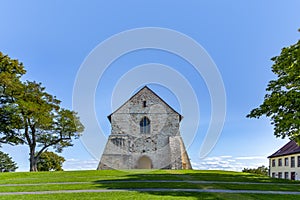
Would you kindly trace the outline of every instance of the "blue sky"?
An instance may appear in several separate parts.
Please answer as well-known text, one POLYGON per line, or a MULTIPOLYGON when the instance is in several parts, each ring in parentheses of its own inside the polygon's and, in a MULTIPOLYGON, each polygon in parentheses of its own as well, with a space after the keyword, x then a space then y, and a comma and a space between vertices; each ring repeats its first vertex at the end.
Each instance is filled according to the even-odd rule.
MULTIPOLYGON (((188 149, 194 168, 240 170, 244 167, 253 167, 263 164, 268 165, 266 157, 288 141, 274 137, 273 129, 268 120, 263 118, 259 120, 245 118, 249 111, 257 106, 262 102, 268 81, 275 78, 271 71, 272 62, 270 58, 279 54, 282 47, 292 45, 299 39, 300 15, 299 10, 300 2, 296 0, 278 1, 269 0, 237 1, 156 1, 61 1, 56 0, 36 1, 12 1, 1 1, 1 12, 0 51, 23 62, 27 70, 26 79, 35 80, 43 83, 49 93, 56 95, 61 100, 64 107, 72 109, 72 101, 73 89, 77 74, 86 57, 102 42, 114 35, 127 30, 146 27, 159 27, 175 30, 188 36, 201 45, 208 53, 216 65, 222 77, 226 92, 226 107, 227 111, 225 123, 219 139, 215 147, 206 158, 200 159, 199 152, 208 127, 211 111, 210 95, 202 77, 196 73, 192 66, 181 58, 169 52, 151 49, 147 49, 131 52, 114 61, 104 73, 97 87, 95 98, 95 111, 99 124, 102 128, 104 135, 108 135, 110 130, 109 123, 106 117, 111 111, 112 91, 122 76, 135 67, 149 63, 161 63, 174 69, 189 81, 196 94, 199 105, 200 113, 199 130, 195 133, 195 137, 188 149)), ((95 155, 91 155, 81 141, 76 141, 74 147, 66 149, 62 154, 67 160, 64 165, 65 169, 95 169, 98 161, 95 155)), ((28 170, 28 158, 27 147, 14 147, 4 146, 1 150, 10 154, 17 163, 20 171, 28 170)), ((174 108, 181 112, 180 101, 175 92, 159 84, 153 84, 149 86, 174 108)), ((138 80, 143 80, 147 78, 147 74, 142 74, 138 80)), ((130 96, 123 96, 119 99, 126 99, 130 96)), ((99 150, 103 147, 99 141, 99 150)), ((189 124, 187 120, 181 123, 189 124)), ((183 137, 188 133, 182 132, 183 137)), ((182 115, 188 116, 189 112, 182 115)), ((133 88, 133 92, 139 88, 133 88)))

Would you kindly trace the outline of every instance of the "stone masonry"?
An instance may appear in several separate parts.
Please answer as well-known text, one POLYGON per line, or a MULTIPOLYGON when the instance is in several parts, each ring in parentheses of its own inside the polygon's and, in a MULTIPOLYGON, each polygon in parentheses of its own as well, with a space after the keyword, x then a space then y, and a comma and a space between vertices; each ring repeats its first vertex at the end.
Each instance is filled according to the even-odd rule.
POLYGON ((145 86, 133 96, 118 109, 110 115, 108 117, 111 123, 111 133, 109 137, 99 164, 98 169, 153 169, 192 169, 188 155, 185 149, 183 141, 180 135, 179 127, 182 116, 173 109, 147 86, 145 86))

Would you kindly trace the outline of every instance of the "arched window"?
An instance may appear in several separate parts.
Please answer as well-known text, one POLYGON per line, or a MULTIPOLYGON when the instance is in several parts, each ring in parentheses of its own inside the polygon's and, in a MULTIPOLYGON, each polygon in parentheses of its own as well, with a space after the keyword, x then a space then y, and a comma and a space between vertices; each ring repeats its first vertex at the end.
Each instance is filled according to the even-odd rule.
POLYGON ((143 133, 150 133, 150 120, 146 117, 144 117, 140 122, 140 132, 143 133))

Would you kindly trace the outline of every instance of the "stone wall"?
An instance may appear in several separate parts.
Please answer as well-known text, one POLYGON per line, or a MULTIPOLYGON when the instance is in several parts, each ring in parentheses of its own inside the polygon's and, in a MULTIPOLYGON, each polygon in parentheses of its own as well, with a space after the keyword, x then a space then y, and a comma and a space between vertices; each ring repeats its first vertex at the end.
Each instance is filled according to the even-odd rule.
POLYGON ((151 168, 160 169, 160 168, 173 169, 182 169, 182 141, 180 136, 179 127, 181 116, 168 105, 160 98, 148 88, 146 86, 130 99, 110 116, 112 129, 100 162, 98 168, 99 169, 130 169, 139 168, 139 159, 144 156, 151 160, 151 168), (140 133, 140 121, 146 116, 150 121, 150 133, 140 133))

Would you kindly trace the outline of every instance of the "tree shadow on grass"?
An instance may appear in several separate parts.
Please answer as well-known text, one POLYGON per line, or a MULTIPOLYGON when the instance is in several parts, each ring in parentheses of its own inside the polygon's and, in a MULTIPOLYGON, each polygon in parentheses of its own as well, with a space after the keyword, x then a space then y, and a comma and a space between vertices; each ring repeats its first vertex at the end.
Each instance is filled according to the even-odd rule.
POLYGON ((268 177, 236 172, 212 171, 184 170, 164 170, 163 172, 159 171, 152 171, 144 173, 142 169, 139 173, 136 169, 133 173, 129 171, 124 176, 114 179, 98 180, 94 182, 99 188, 106 189, 118 189, 130 191, 136 191, 136 192, 164 197, 172 197, 182 199, 186 198, 195 199, 228 199, 228 197, 243 199, 253 199, 247 194, 234 194, 214 193, 210 193, 201 191, 189 191, 190 189, 194 190, 221 189, 231 189, 226 186, 230 186, 225 182, 229 182, 272 183, 292 183, 292 181, 272 179, 268 177), (225 183, 209 184, 194 183, 189 181, 212 181, 223 182, 225 183), (162 187, 163 191, 156 191, 162 187), (182 189, 186 191, 175 191, 182 189))

